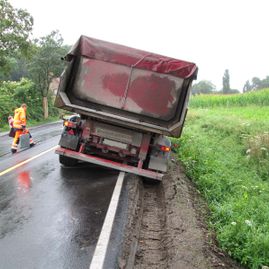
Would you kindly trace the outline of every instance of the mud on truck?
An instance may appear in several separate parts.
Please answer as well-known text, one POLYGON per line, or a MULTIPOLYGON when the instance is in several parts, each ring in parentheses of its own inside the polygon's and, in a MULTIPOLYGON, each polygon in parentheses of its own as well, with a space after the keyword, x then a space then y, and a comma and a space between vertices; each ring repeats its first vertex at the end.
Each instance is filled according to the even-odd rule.
POLYGON ((64 127, 56 153, 59 154, 59 160, 61 164, 68 166, 76 165, 79 160, 132 173, 160 181, 167 170, 167 162, 170 155, 171 142, 166 136, 180 137, 187 111, 187 107, 192 81, 196 78, 198 69, 195 64, 120 45, 91 38, 82 35, 64 59, 68 63, 62 74, 55 102, 56 107, 75 113, 69 119, 64 121, 64 127))

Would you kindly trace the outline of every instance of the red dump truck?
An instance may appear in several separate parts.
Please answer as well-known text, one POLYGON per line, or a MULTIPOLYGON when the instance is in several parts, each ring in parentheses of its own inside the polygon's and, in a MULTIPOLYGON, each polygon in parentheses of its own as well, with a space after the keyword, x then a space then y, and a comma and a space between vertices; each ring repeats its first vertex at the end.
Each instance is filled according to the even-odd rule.
POLYGON ((64 58, 67 65, 62 75, 55 103, 56 107, 77 113, 64 122, 64 129, 56 152, 59 156, 60 163, 67 166, 74 166, 79 160, 132 173, 156 180, 161 180, 164 173, 167 169, 167 163, 170 153, 171 144, 167 136, 180 137, 187 111, 187 107, 192 81, 196 78, 198 69, 195 64, 120 45, 91 38, 82 35, 78 41, 64 58))

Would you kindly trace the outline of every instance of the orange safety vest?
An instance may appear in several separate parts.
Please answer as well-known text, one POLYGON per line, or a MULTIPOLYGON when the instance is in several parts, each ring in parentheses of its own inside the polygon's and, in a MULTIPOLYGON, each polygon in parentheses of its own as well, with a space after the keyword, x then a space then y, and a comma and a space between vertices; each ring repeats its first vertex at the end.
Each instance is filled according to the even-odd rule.
POLYGON ((15 127, 13 128, 21 129, 23 124, 25 127, 26 125, 26 114, 25 110, 21 107, 15 110, 13 126, 15 127))

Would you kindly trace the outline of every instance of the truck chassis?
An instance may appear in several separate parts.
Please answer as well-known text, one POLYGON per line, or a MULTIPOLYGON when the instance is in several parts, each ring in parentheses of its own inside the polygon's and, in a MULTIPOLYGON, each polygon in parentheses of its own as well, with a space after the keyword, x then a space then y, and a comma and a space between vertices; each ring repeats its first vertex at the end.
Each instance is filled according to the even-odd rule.
POLYGON ((133 130, 129 130, 121 127, 109 125, 89 118, 83 119, 78 115, 74 115, 69 118, 64 120, 64 129, 58 147, 55 152, 60 155, 59 159, 62 164, 68 166, 76 165, 78 160, 91 163, 102 166, 139 175, 148 178, 160 181, 167 169, 167 162, 170 155, 170 142, 166 137, 154 134, 147 133, 143 133, 133 130))

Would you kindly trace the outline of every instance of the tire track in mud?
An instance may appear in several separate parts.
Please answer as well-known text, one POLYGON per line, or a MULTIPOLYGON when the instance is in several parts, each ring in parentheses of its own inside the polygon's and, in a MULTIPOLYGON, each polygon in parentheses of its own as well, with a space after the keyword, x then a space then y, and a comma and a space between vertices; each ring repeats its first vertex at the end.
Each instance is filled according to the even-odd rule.
POLYGON ((214 232, 207 227, 207 218, 210 213, 205 202, 200 195, 195 186, 186 176, 184 170, 180 164, 174 160, 169 166, 168 172, 164 177, 162 182, 157 185, 143 183, 139 177, 133 176, 132 186, 128 191, 129 199, 129 207, 128 222, 126 226, 124 239, 121 248, 121 252, 118 258, 118 267, 121 269, 149 269, 147 268, 170 269, 243 269, 224 252, 220 250, 216 242, 214 232))
POLYGON ((164 200, 163 189, 161 184, 155 185, 144 184, 143 198, 142 203, 142 215, 139 238, 138 241, 138 246, 136 254, 134 268, 138 269, 141 268, 167 268, 167 251, 165 245, 165 235, 166 231, 165 226, 166 221, 165 216, 165 207, 164 200))

